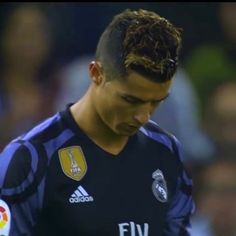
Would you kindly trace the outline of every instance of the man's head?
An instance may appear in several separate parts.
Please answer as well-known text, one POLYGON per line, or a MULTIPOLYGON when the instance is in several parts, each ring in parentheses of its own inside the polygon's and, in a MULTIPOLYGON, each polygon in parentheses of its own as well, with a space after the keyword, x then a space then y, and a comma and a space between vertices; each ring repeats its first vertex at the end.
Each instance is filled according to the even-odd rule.
POLYGON ((224 152, 229 154, 235 156, 236 148, 236 102, 235 104, 236 98, 236 85, 235 81, 225 81, 212 90, 213 91, 209 94, 208 101, 205 108, 205 119, 204 121, 206 129, 210 137, 215 143, 217 147, 218 151, 224 152))
POLYGON ((135 11, 127 10, 116 16, 103 33, 98 44, 96 54, 96 61, 90 64, 90 76, 93 81, 90 95, 96 112, 104 124, 110 128, 115 133, 121 135, 132 135, 141 126, 148 121, 155 108, 168 96, 172 78, 177 68, 178 56, 181 43, 180 30, 172 25, 171 23, 153 12, 143 10, 135 11))
POLYGON ((207 217, 211 225, 214 235, 221 236, 232 236, 236 235, 236 173, 236 161, 235 156, 231 158, 224 154, 206 165, 200 172, 199 187, 198 197, 196 203, 198 207, 198 210, 202 215, 207 217))
POLYGON ((103 69, 106 74, 108 80, 120 78, 124 78, 130 70, 132 70, 143 75, 148 78, 158 82, 163 82, 171 79, 175 72, 177 67, 179 51, 181 46, 181 29, 177 28, 164 18, 153 12, 140 9, 137 11, 126 10, 120 14, 116 15, 101 36, 96 51, 96 60, 101 62, 103 69))

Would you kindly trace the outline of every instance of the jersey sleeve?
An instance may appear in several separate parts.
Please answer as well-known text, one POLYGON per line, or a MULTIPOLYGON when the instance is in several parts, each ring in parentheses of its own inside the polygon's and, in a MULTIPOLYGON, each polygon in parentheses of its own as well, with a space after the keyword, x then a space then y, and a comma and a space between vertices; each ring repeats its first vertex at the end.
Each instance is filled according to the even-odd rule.
POLYGON ((44 183, 40 169, 39 155, 34 145, 29 142, 13 142, 6 147, 0 155, 0 199, 8 205, 10 212, 8 218, 10 221, 10 236, 26 235, 30 235, 33 227, 36 223, 38 215, 42 205, 44 183))
POLYGON ((175 153, 179 159, 179 173, 177 181, 176 191, 171 203, 170 208, 167 214, 166 224, 164 236, 190 236, 190 231, 191 225, 190 220, 195 208, 195 207, 192 195, 192 180, 185 169, 183 165, 182 158, 182 149, 180 144, 178 140, 174 138, 173 150, 174 148, 175 153))

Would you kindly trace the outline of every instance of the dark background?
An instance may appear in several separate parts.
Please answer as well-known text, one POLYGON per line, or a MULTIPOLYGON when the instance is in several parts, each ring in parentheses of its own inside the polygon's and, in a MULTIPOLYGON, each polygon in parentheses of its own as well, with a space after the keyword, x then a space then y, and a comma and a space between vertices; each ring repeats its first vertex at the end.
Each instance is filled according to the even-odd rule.
MULTIPOLYGON (((111 20, 114 15, 127 8, 134 9, 144 8, 148 10, 152 10, 167 18, 176 25, 184 29, 183 40, 183 47, 181 57, 184 61, 189 52, 195 47, 203 43, 213 42, 221 40, 222 35, 219 24, 218 15, 218 3, 210 2, 193 2, 189 3, 185 2, 169 2, 165 3, 161 2, 130 2, 124 3, 112 2, 94 3, 96 2, 80 3, 40 3, 40 6, 45 9, 51 25, 54 37, 54 57, 62 63, 66 63, 76 57, 89 53, 93 53, 100 35, 104 29, 111 20)), ((0 3, 0 9, 1 25, 4 24, 4 21, 9 11, 14 7, 15 3, 0 3)))

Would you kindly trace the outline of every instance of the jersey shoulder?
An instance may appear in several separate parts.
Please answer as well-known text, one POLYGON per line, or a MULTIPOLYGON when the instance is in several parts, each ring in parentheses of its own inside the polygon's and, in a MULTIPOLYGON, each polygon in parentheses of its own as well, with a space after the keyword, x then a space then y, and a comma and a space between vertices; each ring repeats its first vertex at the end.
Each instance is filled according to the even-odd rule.
POLYGON ((61 119, 60 113, 58 113, 39 124, 29 131, 13 140, 8 144, 0 154, 0 165, 1 169, 0 176, 0 188, 1 190, 0 195, 14 196, 27 195, 25 192, 32 193, 40 184, 45 174, 50 158, 59 146, 61 145, 72 136, 72 132, 67 128, 64 127, 61 119))
POLYGON ((167 148, 173 153, 177 155, 182 159, 182 148, 181 144, 177 138, 172 134, 166 130, 162 129, 157 123, 151 120, 149 120, 144 126, 140 128, 140 130, 144 136, 145 135, 147 138, 151 139, 156 142, 163 145, 167 148))

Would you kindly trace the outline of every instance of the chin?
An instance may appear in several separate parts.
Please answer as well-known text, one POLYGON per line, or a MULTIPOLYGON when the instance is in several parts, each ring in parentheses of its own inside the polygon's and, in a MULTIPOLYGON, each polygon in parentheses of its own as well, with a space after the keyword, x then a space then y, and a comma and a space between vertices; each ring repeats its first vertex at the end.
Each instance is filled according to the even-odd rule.
POLYGON ((130 126, 126 124, 122 123, 122 124, 117 125, 114 127, 113 125, 112 129, 115 134, 121 136, 133 136, 136 132, 137 134, 138 128, 130 126))
POLYGON ((122 136, 133 136, 136 132, 137 134, 137 130, 133 131, 121 130, 123 131, 119 130, 121 131, 117 131, 116 134, 122 136))

